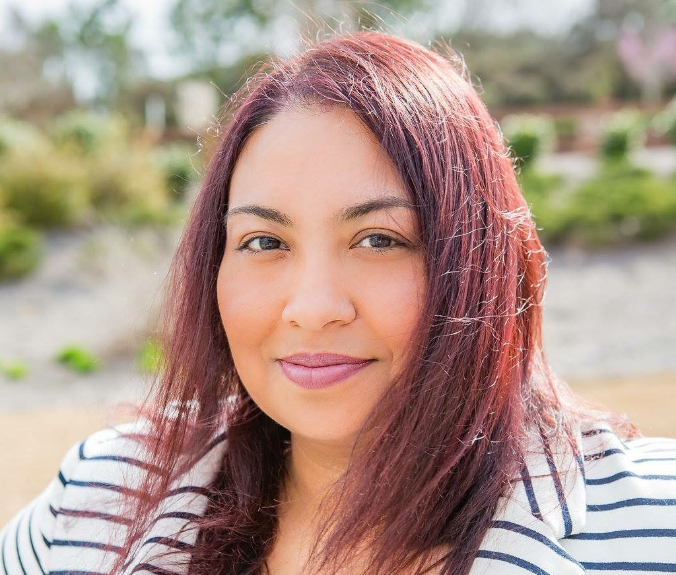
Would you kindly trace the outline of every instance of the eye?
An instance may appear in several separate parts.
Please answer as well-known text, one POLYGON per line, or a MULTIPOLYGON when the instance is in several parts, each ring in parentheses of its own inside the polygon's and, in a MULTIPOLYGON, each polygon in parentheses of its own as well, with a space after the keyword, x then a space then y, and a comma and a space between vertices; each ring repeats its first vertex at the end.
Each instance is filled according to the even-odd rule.
POLYGON ((377 234, 371 234, 363 238, 357 245, 361 244, 366 240, 368 245, 365 246, 380 254, 388 252, 399 247, 406 246, 403 242, 398 241, 387 235, 379 233, 377 234), (375 237, 375 241, 371 239, 375 237))
POLYGON ((267 236, 256 236, 249 239, 236 248, 237 250, 249 253, 254 255, 263 251, 272 251, 276 249, 277 245, 282 243, 281 241, 273 237, 267 236), (253 249, 249 247, 254 241, 259 241, 259 248, 253 249))
MULTIPOLYGON (((406 244, 395 239, 385 234, 379 233, 366 236, 356 244, 358 246, 366 241, 368 245, 363 246, 379 254, 383 254, 399 247, 405 247, 406 244)), ((267 251, 273 251, 279 248, 279 244, 285 245, 279 240, 270 236, 256 236, 249 239, 236 248, 239 251, 245 252, 254 255, 267 251), (258 241, 258 247, 253 248, 249 247, 258 241)))

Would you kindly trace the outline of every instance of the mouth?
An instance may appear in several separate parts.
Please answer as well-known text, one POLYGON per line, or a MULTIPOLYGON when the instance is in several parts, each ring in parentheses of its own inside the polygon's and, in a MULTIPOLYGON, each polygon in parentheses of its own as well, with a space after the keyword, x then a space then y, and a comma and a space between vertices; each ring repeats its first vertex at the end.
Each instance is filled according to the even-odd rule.
POLYGON ((278 360, 281 368, 287 378, 300 387, 306 389, 323 389, 334 385, 353 376, 375 361, 374 359, 353 361, 350 363, 340 363, 319 365, 314 367, 291 362, 287 358, 278 360))

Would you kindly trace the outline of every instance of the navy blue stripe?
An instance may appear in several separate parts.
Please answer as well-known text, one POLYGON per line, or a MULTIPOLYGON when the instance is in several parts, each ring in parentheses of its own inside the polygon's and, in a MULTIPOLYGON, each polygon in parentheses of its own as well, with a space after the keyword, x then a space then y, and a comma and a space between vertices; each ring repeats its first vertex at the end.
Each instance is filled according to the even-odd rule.
POLYGON ((547 439, 540 428, 540 432, 544 445, 546 458, 549 468, 552 473, 551 477, 556 491, 561 508, 562 516, 565 528, 564 537, 572 533, 572 522, 560 479, 558 471, 553 460, 551 448, 547 439))
POLYGON ((594 428, 596 429, 586 430, 581 432, 582 437, 589 437, 597 435, 603 433, 612 433, 612 430, 603 428, 594 428))
POLYGON ((477 558, 482 558, 502 561, 508 563, 519 566, 521 568, 537 575, 551 575, 534 564, 530 562, 512 555, 500 552, 493 551, 479 550, 476 555, 477 558))
POLYGON ((628 529, 624 530, 595 533, 579 533, 571 535, 566 539, 593 540, 605 540, 626 538, 659 537, 676 538, 676 529, 628 529))
MULTIPOLYGON (((590 454, 584 456, 585 461, 600 459, 606 456, 617 454, 622 454, 626 455, 626 451, 621 449, 616 448, 612 448, 601 452, 590 454)), ((676 457, 656 457, 652 458, 630 459, 630 461, 634 463, 638 463, 650 461, 676 461, 676 457)))
POLYGON ((151 470, 155 472, 159 472, 159 469, 157 465, 151 464, 131 457, 110 455, 92 456, 86 456, 84 452, 85 442, 82 442, 79 447, 79 458, 83 461, 89 461, 106 460, 118 462, 122 462, 147 470, 151 470))
POLYGON ((140 491, 133 489, 109 483, 102 482, 74 480, 72 479, 66 481, 65 485, 71 485, 79 487, 96 488, 105 489, 117 492, 129 494, 136 497, 140 496, 140 491))
POLYGON ((56 516, 60 514, 67 516, 100 519, 102 520, 125 525, 131 525, 131 519, 118 515, 108 514, 108 513, 62 508, 57 510, 50 504, 49 508, 52 515, 56 516))
POLYGON ((85 571, 61 570, 55 571, 53 570, 49 572, 49 575, 107 575, 99 572, 85 571))
POLYGON ((525 467, 522 467, 520 471, 522 479, 531 510, 532 514, 538 518, 538 519, 542 520, 542 516, 540 512, 536 497, 535 496, 531 479, 525 467))
POLYGON ((145 570, 156 575, 176 575, 174 572, 161 568, 149 563, 141 563, 134 567, 131 572, 132 574, 138 571, 145 570))
POLYGON ((625 507, 638 506, 647 506, 651 505, 658 506, 676 506, 676 499, 664 499, 642 498, 633 498, 631 499, 623 500, 607 504, 587 505, 587 510, 592 512, 612 510, 625 507))
POLYGON ((543 544, 562 557, 581 567, 581 564, 569 554, 560 546, 552 542, 550 539, 534 530, 512 522, 503 520, 496 520, 491 523, 494 527, 503 529, 518 533, 537 541, 543 544))
POLYGON ((160 536, 156 536, 148 539, 144 542, 142 546, 153 543, 157 543, 176 549, 180 550, 193 549, 194 546, 192 545, 173 538, 160 536))
POLYGON ((6 559, 6 552, 5 547, 6 549, 7 536, 9 532, 8 529, 3 536, 2 545, 2 549, 1 553, 3 569, 7 575, 9 575, 9 570, 7 566, 6 559))
POLYGON ((32 549, 36 561, 42 574, 46 575, 45 571, 42 565, 36 549, 34 543, 32 531, 32 525, 33 515, 35 510, 35 506, 33 506, 30 511, 28 525, 28 534, 30 545, 32 549))
POLYGON ((590 479, 586 480, 586 485, 602 485, 614 482, 626 477, 631 477, 648 480, 676 480, 676 476, 672 475, 642 475, 629 471, 622 471, 610 476, 597 479, 590 479))
POLYGON ((25 519, 25 515, 22 515, 21 519, 18 521, 15 532, 15 544, 18 562, 22 572, 27 575, 23 562, 21 558, 21 554, 19 546, 19 538, 20 528, 25 519))
POLYGON ((639 571, 660 572, 676 572, 676 563, 636 562, 583 562, 584 569, 607 571, 624 571, 635 572, 639 571))
POLYGON ((52 546, 67 547, 77 547, 90 548, 119 553, 123 550, 121 547, 115 545, 83 540, 62 540, 56 539, 51 542, 52 546))

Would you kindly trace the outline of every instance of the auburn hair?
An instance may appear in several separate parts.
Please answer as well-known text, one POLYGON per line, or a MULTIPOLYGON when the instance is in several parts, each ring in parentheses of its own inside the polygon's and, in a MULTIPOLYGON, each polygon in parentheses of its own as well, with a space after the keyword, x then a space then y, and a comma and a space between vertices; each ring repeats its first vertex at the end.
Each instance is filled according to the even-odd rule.
POLYGON ((171 479, 190 468, 219 430, 225 428, 227 445, 215 480, 207 487, 207 511, 189 522, 197 534, 188 568, 191 575, 266 573, 265 560, 273 545, 277 524, 276 508, 290 432, 263 413, 247 393, 235 369, 217 305, 216 280, 225 245, 225 218, 231 176, 243 145, 256 128, 293 105, 325 109, 335 106, 348 107, 375 136, 399 173, 416 208, 420 226, 428 290, 405 365, 362 426, 374 430, 367 451, 353 454, 342 478, 335 484, 335 505, 314 542, 308 573, 334 573, 368 540, 368 574, 426 573, 437 549, 448 550, 434 568, 441 574, 460 575, 468 573, 503 492, 519 478, 528 441, 534 432, 564 438, 575 450, 574 429, 582 419, 604 420, 629 438, 641 432, 624 416, 578 397, 550 368, 543 349, 541 326, 548 260, 517 179, 518 168, 497 124, 478 95, 462 57, 445 44, 432 48, 378 30, 336 34, 309 43, 289 58, 268 57, 225 105, 217 131, 217 142, 170 267, 160 330, 163 361, 153 377, 151 392, 137 411, 149 420, 148 449, 152 462, 139 488, 128 496, 132 513, 124 544, 110 573, 120 573, 139 547, 153 512, 167 494, 171 479))

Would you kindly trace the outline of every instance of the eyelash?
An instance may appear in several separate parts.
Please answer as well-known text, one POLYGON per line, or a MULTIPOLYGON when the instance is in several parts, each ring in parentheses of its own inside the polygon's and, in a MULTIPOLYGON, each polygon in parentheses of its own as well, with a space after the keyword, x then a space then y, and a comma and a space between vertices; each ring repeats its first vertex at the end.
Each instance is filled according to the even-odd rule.
MULTIPOLYGON (((381 233, 377 233, 375 234, 370 234, 362 238, 358 243, 360 243, 365 239, 372 237, 377 236, 391 240, 392 244, 390 247, 384 248, 372 248, 370 250, 382 255, 400 247, 407 247, 405 243, 397 240, 391 236, 381 233)), ((256 239, 268 238, 277 239, 271 236, 259 235, 248 239, 248 240, 236 248, 237 251, 245 252, 250 255, 256 255, 262 252, 269 252, 275 250, 253 250, 247 246, 256 239)), ((281 240, 276 240, 282 243, 281 240)))

